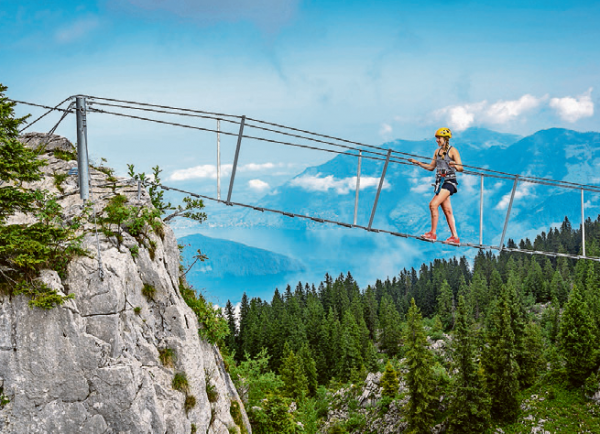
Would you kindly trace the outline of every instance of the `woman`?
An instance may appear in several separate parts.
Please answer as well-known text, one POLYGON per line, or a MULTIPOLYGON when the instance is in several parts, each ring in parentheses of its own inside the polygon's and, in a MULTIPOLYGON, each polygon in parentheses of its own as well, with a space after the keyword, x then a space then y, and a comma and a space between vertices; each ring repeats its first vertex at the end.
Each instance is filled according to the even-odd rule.
POLYGON ((450 146, 450 139, 452 135, 449 128, 440 128, 435 133, 436 141, 439 147, 435 152, 431 163, 427 164, 411 159, 409 161, 427 170, 432 171, 437 168, 436 175, 435 194, 429 205, 431 214, 431 231, 424 234, 419 238, 429 241, 435 241, 439 213, 438 208, 441 206, 444 213, 452 235, 445 242, 450 244, 459 245, 460 241, 457 233, 450 200, 450 196, 457 192, 457 187, 456 172, 463 172, 463 168, 460 155, 457 149, 450 146))

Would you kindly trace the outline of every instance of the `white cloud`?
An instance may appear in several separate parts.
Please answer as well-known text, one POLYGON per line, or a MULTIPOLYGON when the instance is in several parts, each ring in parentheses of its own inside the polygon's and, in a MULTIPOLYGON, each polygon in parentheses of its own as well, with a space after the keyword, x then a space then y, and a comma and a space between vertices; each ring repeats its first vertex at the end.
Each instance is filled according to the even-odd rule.
MULTIPOLYGON (((332 174, 324 177, 317 175, 318 176, 306 175, 293 179, 290 183, 290 185, 301 188, 308 191, 317 191, 326 192, 333 189, 337 194, 345 194, 356 190, 356 177, 351 177, 340 179, 336 179, 332 174)), ((365 177, 360 178, 360 190, 372 187, 378 188, 380 178, 376 177, 365 177)), ((383 189, 388 189, 392 186, 385 179, 382 188, 383 189)))
POLYGON ((538 98, 528 94, 526 94, 517 100, 505 101, 499 101, 493 104, 488 108, 486 109, 485 114, 489 121, 498 124, 504 124, 518 117, 522 114, 538 107, 542 101, 546 99, 546 97, 538 98))
MULTIPOLYGON (((520 183, 517 187, 514 198, 513 205, 522 198, 527 197, 535 198, 534 189, 534 185, 529 183, 520 183)), ((510 201, 511 191, 503 196, 499 203, 495 207, 496 210, 503 210, 507 209, 510 201)))
POLYGON ((594 105, 591 96, 593 88, 589 88, 588 91, 577 97, 552 98, 549 105, 557 112, 561 119, 573 123, 582 118, 587 117, 591 117, 594 113, 594 105))
POLYGON ((270 188, 269 184, 259 179, 254 179, 247 182, 250 189, 260 192, 262 192, 269 189, 270 188))
POLYGON ((476 123, 493 124, 505 124, 514 120, 540 106, 541 103, 547 99, 547 96, 539 98, 527 94, 516 100, 500 100, 490 105, 486 100, 476 103, 462 105, 450 106, 435 111, 434 116, 438 119, 442 119, 447 122, 450 127, 457 131, 463 131, 476 123))
POLYGON ((391 135, 393 130, 391 126, 392 125, 390 125, 386 123, 382 123, 379 133, 381 137, 385 138, 389 138, 391 135))
POLYGON ((77 20, 73 23, 58 30, 55 35, 56 41, 60 43, 69 43, 80 39, 95 29, 99 26, 99 20, 95 17, 88 17, 77 20))
MULTIPOLYGON (((201 165, 186 169, 180 169, 173 172, 169 178, 170 180, 177 181, 182 181, 192 179, 217 179, 217 169, 216 165, 201 165)), ((232 165, 223 165, 221 168, 221 176, 227 176, 231 171, 232 165)))
POLYGON ((410 181, 413 186, 411 186, 410 191, 420 194, 425 193, 429 193, 433 191, 432 184, 435 178, 432 176, 428 176, 426 177, 410 177, 410 181))
POLYGON ((276 167, 282 167, 281 163, 276 165, 272 163, 268 162, 266 163, 260 163, 262 164, 254 163, 249 163, 240 167, 239 166, 239 170, 243 172, 246 171, 256 171, 271 170, 276 167))
MULTIPOLYGON (((178 181, 193 179, 217 179, 217 169, 216 165, 200 165, 191 168, 176 170, 170 175, 169 180, 178 181)), ((238 172, 267 172, 271 171, 275 168, 287 168, 294 164, 278 163, 276 164, 268 162, 266 163, 249 163, 238 167, 238 172)), ((232 170, 232 164, 221 165, 221 177, 225 177, 230 175, 232 170)))

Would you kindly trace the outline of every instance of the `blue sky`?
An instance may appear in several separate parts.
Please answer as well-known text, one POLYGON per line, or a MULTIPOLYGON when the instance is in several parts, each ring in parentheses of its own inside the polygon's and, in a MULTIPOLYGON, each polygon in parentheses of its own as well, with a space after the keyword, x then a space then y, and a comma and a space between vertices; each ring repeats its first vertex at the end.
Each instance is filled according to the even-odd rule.
MULTIPOLYGON (((497 1, 493 2, 447 1, 372 1, 232 0, 184 0, 0 1, 0 81, 9 87, 8 97, 52 105, 76 93, 224 112, 248 116, 377 145, 396 138, 421 140, 444 124, 458 131, 474 125, 524 135, 549 127, 563 127, 583 131, 600 131, 599 99, 600 83, 600 2, 576 1, 497 1)), ((90 154, 105 157, 123 173, 126 162, 136 162, 143 169, 160 162, 169 178, 179 170, 214 165, 213 150, 198 149, 189 135, 143 124, 112 119, 90 119, 90 154), (178 141, 178 152, 165 151, 165 141, 178 141)), ((258 164, 272 172, 272 164, 284 164, 288 175, 330 156, 298 155, 288 149, 282 155, 267 150, 245 155, 243 164, 258 164)), ((246 188, 263 194, 270 187, 247 179, 246 188)), ((74 140, 74 129, 69 123, 58 131, 74 140)), ((19 114, 38 111, 19 107, 19 114)), ((231 159, 231 151, 224 150, 224 160, 231 159)), ((51 119, 39 128, 50 128, 51 119)))

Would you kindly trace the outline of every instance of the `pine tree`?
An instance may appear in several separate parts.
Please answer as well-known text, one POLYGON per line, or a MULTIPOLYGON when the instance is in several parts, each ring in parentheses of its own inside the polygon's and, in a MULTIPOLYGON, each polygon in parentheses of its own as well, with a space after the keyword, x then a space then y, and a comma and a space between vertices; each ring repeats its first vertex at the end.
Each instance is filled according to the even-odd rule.
POLYGON ((560 349, 566 360, 566 369, 568 378, 571 385, 575 387, 582 385, 586 379, 592 372, 596 365, 598 354, 593 332, 593 323, 589 313, 589 309, 581 294, 577 285, 574 285, 570 295, 561 319, 559 334, 558 338, 560 349))
POLYGON ((540 372, 546 363, 543 353, 543 340, 541 327, 537 323, 530 322, 525 327, 523 345, 523 352, 520 359, 520 381, 522 389, 532 386, 535 382, 540 372))
POLYGON ((502 292, 502 286, 503 282, 500 274, 498 270, 494 268, 491 274, 489 285, 489 291, 491 295, 491 298, 496 298, 500 297, 500 293, 502 292))
POLYGON ((14 118, 14 102, 10 102, 4 93, 8 88, 0 83, 0 291, 13 292, 25 292, 33 296, 30 305, 49 309, 74 295, 62 296, 35 279, 41 269, 51 269, 57 271, 60 277, 65 277, 67 265, 74 256, 83 253, 75 236, 74 223, 65 223, 62 218, 62 210, 55 197, 38 189, 27 188, 23 184, 40 180, 42 176, 41 167, 46 165, 43 159, 38 157, 37 152, 26 148, 19 140, 19 127, 28 117, 14 118), (6 224, 8 218, 18 212, 26 213, 35 218, 35 223, 6 224))
POLYGON ((550 297, 556 297, 561 306, 565 304, 568 298, 568 286, 565 282, 559 270, 556 270, 553 275, 550 284, 550 297))
POLYGON ((364 308, 365 310, 364 315, 367 327, 369 330, 371 340, 375 340, 377 336, 377 331, 379 327, 378 308, 378 303, 376 298, 374 289, 368 286, 365 292, 365 304, 364 308))
POLYGON ((452 347, 453 364, 458 372, 451 385, 451 402, 449 410, 448 433, 474 434, 483 433, 490 424, 490 399, 482 385, 482 383, 475 360, 475 348, 471 328, 471 322, 464 297, 460 296, 456 317, 455 332, 452 347))
POLYGON ((408 372, 406 379, 410 395, 407 417, 411 431, 416 434, 429 433, 434 421, 435 383, 433 369, 433 356, 427 346, 426 334, 423 327, 421 314, 413 299, 411 299, 411 306, 408 311, 405 341, 408 372))
POLYGON ((381 327, 380 344, 381 350, 385 352, 389 357, 393 357, 399 354, 400 350, 400 344, 402 339, 401 322, 400 316, 395 307, 391 296, 385 294, 381 301, 379 322, 381 327))
POLYGON ((442 323, 444 331, 449 331, 453 326, 454 320, 453 316, 454 312, 454 301, 452 292, 448 283, 446 280, 443 280, 439 292, 437 300, 437 308, 438 314, 442 323))
POLYGON ((240 353, 239 352, 239 348, 237 346, 237 329, 234 310, 233 305, 229 299, 226 304, 225 310, 225 314, 227 319, 229 330, 229 334, 226 339, 226 344, 230 351, 236 354, 240 353))
POLYGON ((341 330, 339 345, 339 358, 337 362, 337 369, 336 376, 346 381, 350 378, 350 373, 354 370, 358 371, 362 369, 364 363, 361 352, 360 334, 359 329, 352 314, 347 310, 344 315, 341 330))
POLYGON ((285 350, 286 355, 281 364, 280 373, 281 380, 285 383, 282 389, 283 395, 294 399, 300 399, 307 395, 309 391, 308 381, 304 372, 304 369, 302 361, 289 347, 286 342, 284 352, 285 350))
POLYGON ((30 212, 34 210, 35 194, 21 187, 21 182, 31 182, 39 180, 41 176, 40 166, 46 165, 43 161, 36 159, 36 153, 24 147, 18 139, 19 134, 18 128, 28 117, 14 118, 14 107, 16 103, 8 101, 4 94, 8 87, 0 85, 0 162, 0 196, 0 224, 4 224, 7 218, 18 211, 25 212, 30 212))
POLYGON ((519 367, 517 361, 517 350, 515 340, 515 334, 512 327, 511 312, 508 290, 504 290, 502 296, 491 315, 491 327, 487 334, 487 346, 483 348, 482 361, 487 389, 492 401, 491 412, 492 417, 498 421, 513 422, 517 415, 519 407, 517 395, 519 388, 519 367))
POLYGON ((484 276, 480 270, 474 273, 470 288, 471 291, 473 312, 475 320, 480 320, 485 314, 490 303, 490 296, 488 287, 484 276))
POLYGON ((399 383, 398 376, 392 365, 390 361, 388 360, 383 374, 380 381, 380 387, 382 387, 382 396, 394 399, 398 391, 399 383))
POLYGON ((301 362, 304 374, 307 380, 308 390, 309 396, 315 396, 318 384, 317 372, 316 367, 316 363, 312 355, 308 344, 304 344, 299 351, 297 355, 301 362))

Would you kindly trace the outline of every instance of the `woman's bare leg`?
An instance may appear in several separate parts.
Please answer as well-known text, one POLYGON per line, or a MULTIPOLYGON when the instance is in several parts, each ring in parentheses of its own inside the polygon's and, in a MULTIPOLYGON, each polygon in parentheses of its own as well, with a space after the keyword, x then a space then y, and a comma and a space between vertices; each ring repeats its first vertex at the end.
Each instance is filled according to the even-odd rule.
POLYGON ((441 206, 446 218, 449 228, 451 232, 452 236, 458 238, 458 236, 456 228, 455 221, 452 208, 449 195, 448 195, 447 199, 441 203, 441 206))
POLYGON ((442 188, 437 196, 436 194, 432 199, 429 204, 431 216, 431 233, 434 234, 436 233, 439 214, 438 207, 443 203, 449 198, 450 192, 442 188))

